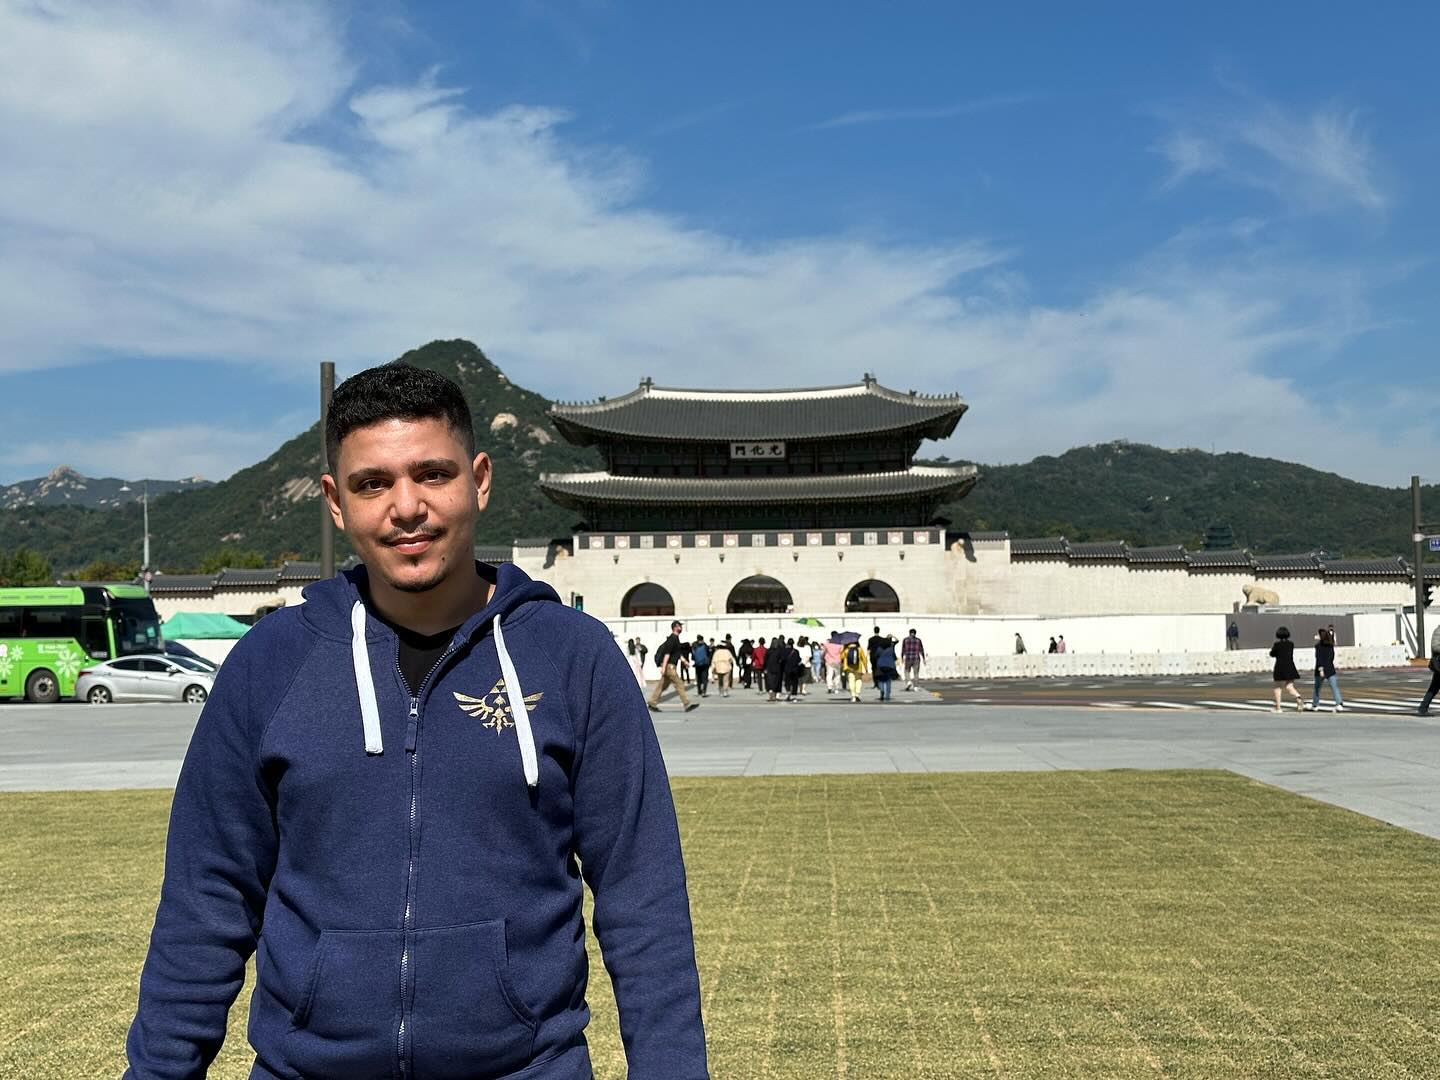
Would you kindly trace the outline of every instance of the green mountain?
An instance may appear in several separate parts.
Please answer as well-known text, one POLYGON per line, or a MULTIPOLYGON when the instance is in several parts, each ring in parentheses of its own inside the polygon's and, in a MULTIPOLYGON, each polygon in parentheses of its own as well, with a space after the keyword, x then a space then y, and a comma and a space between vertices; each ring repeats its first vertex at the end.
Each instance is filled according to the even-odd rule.
MULTIPOLYGON (((1116 442, 1011 466, 980 466, 982 479, 970 496, 944 509, 956 529, 1008 529, 1013 536, 1067 535, 1072 540, 1123 538, 1137 545, 1180 543, 1198 549, 1210 525, 1229 526, 1237 543, 1262 554, 1320 549, 1349 556, 1409 554, 1409 491, 1362 484, 1300 465, 1232 453, 1215 455, 1116 442)), ((319 553, 319 423, 264 459, 215 485, 151 498, 152 562, 174 573, 219 563, 272 562, 284 557, 316 559, 319 553)), ((594 449, 573 447, 561 439, 546 416, 550 401, 511 382, 476 345, 461 340, 433 342, 401 358, 446 374, 462 387, 474 415, 476 440, 494 459, 496 483, 490 506, 478 519, 476 542, 505 545, 515 538, 568 535, 575 515, 544 499, 533 480, 541 472, 595 469, 603 464, 594 449)), ((131 502, 115 510, 70 505, 0 509, 0 553, 25 546, 45 554, 57 572, 73 572, 94 560, 136 561, 142 545, 141 507, 131 502)), ((1440 510, 1440 486, 1425 490, 1426 505, 1440 510)), ((336 536, 339 558, 348 554, 343 535, 336 536)))
MULTIPOLYGON (((1182 544, 1193 551, 1202 548, 1210 526, 1228 527, 1236 545, 1260 553, 1292 553, 1319 550, 1346 557, 1412 555, 1410 490, 1365 484, 1294 463, 1236 453, 1213 454, 1197 450, 1169 450, 1121 441, 1073 449, 1059 456, 1042 456, 1022 465, 980 466, 981 480, 969 496, 941 511, 960 527, 973 530, 1007 530, 1016 537, 1065 536, 1074 541, 1123 539, 1136 546, 1182 544)), ((1440 484, 1422 488, 1422 503, 1440 518, 1440 484)))
MULTIPOLYGON (((318 481, 321 440, 318 423, 288 441, 267 458, 210 487, 152 498, 150 509, 152 563, 170 573, 197 568, 221 548, 233 554, 237 566, 246 554, 257 553, 268 563, 284 556, 318 560, 321 506, 318 481)), ((437 341, 405 354, 401 359, 445 374, 460 385, 473 412, 476 440, 493 458, 496 482, 491 502, 479 519, 476 538, 479 544, 507 544, 515 538, 569 534, 575 514, 554 505, 539 492, 534 480, 540 472, 595 469, 602 463, 592 449, 574 447, 562 440, 546 416, 550 401, 511 382, 473 343, 458 341, 437 341)), ((73 571, 96 559, 138 560, 143 534, 141 506, 129 504, 117 510, 93 510, 75 506, 33 507, 0 511, 0 552, 25 545, 44 553, 57 571, 73 571)), ((343 534, 337 534, 337 557, 349 554, 343 534)))

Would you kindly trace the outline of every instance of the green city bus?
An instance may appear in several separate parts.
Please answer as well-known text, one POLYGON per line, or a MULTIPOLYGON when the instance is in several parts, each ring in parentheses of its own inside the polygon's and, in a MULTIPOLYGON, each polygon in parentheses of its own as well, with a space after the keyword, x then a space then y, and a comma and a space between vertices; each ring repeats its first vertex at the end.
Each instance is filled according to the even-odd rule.
POLYGON ((143 587, 123 584, 88 585, 0 588, 0 698, 23 696, 27 701, 49 703, 74 695, 76 676, 89 661, 110 659, 124 654, 162 652, 164 643, 155 606, 143 587))

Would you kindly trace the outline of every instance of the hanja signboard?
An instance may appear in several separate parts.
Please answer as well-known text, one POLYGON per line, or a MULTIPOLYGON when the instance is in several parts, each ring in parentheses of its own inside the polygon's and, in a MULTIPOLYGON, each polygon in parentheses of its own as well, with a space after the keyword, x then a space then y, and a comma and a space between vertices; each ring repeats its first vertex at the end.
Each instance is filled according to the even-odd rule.
POLYGON ((730 459, 735 460, 754 460, 758 459, 775 460, 784 460, 786 456, 786 443, 782 441, 769 441, 765 442, 731 442, 730 447, 730 459))

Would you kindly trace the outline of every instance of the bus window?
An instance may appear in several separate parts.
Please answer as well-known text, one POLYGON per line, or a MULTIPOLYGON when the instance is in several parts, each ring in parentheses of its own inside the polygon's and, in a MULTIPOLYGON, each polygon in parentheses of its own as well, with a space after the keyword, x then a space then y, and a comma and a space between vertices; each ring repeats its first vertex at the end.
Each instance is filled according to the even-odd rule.
POLYGON ((17 638, 21 636, 22 614, 23 609, 16 607, 0 607, 0 639, 9 638, 17 638))
POLYGON ((112 616, 114 620, 117 653, 122 655, 131 653, 158 652, 163 649, 163 640, 160 630, 160 622, 152 601, 121 599, 112 602, 112 616))
POLYGON ((58 607, 29 607, 24 610, 22 626, 22 636, 26 638, 55 638, 68 640, 80 637, 80 619, 78 610, 74 608, 58 607))

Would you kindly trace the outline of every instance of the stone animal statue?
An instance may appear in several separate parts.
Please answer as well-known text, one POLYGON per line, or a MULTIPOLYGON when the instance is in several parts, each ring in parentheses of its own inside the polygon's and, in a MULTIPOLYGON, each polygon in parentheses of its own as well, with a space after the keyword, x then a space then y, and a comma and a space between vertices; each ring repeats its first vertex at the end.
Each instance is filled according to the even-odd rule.
POLYGON ((1242 589, 1247 604, 1258 605, 1279 605, 1279 596, 1273 590, 1253 584, 1245 584, 1242 589))

